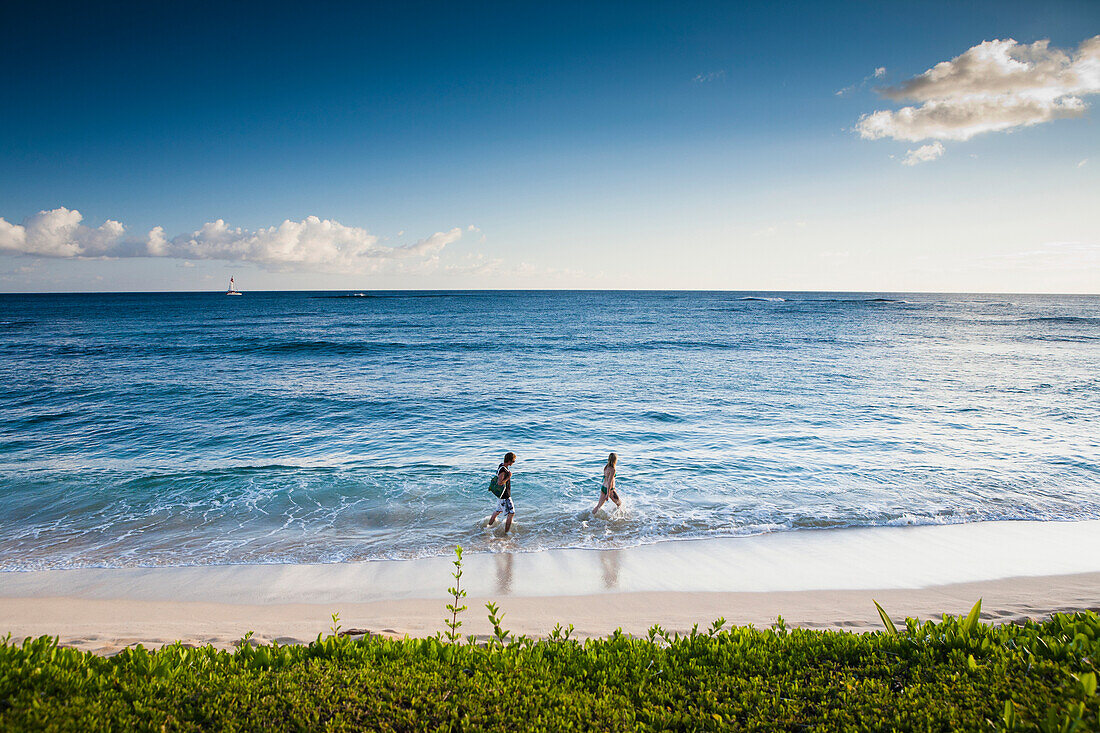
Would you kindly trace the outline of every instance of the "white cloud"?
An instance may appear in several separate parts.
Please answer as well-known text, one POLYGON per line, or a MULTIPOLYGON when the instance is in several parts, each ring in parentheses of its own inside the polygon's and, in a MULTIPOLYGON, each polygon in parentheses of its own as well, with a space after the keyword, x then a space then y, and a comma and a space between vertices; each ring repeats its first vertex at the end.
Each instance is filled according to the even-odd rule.
POLYGON ((789 235, 796 234, 807 228, 807 223, 802 220, 794 220, 792 221, 782 221, 773 223, 752 232, 752 236, 757 237, 774 237, 780 234, 789 235))
POLYGON ((1081 168, 1085 166, 1088 162, 1088 158, 1084 159, 1083 159, 1077 163, 1077 168, 1081 168))
POLYGON ((60 207, 50 211, 42 211, 26 219, 22 225, 11 224, 0 216, 0 250, 46 257, 100 256, 122 245, 125 229, 118 221, 108 220, 95 230, 81 224, 82 216, 78 211, 60 207))
POLYGON ((1051 48, 1047 39, 1023 45, 1012 39, 987 41, 896 86, 880 90, 884 97, 897 101, 907 100, 918 103, 895 110, 881 110, 862 116, 854 129, 865 139, 889 138, 914 142, 926 140, 966 140, 986 132, 1007 131, 1083 114, 1088 105, 1082 97, 1100 93, 1100 35, 1082 42, 1074 53, 1051 48))
POLYGON ((837 96, 843 96, 858 90, 862 90, 866 87, 868 83, 875 79, 881 79, 886 76, 886 67, 876 67, 870 75, 866 76, 859 82, 843 88, 834 93, 837 96))
POLYGON ((692 80, 696 83, 704 83, 716 81, 723 79, 726 74, 726 70, 718 70, 696 75, 692 80))
POLYGON ((1031 271, 1090 271, 1100 267, 1100 244, 1090 242, 1072 241, 1054 241, 1037 244, 1030 249, 983 257, 978 261, 981 266, 991 269, 1016 269, 1025 268, 1031 271))
POLYGON ((0 217, 0 251, 43 257, 69 258, 120 257, 166 257, 187 260, 217 260, 249 262, 276 269, 301 269, 373 272, 389 262, 433 263, 445 247, 462 238, 462 228, 436 233, 417 242, 394 247, 382 245, 378 237, 364 229, 313 216, 297 221, 286 220, 280 225, 253 231, 229 226, 222 218, 208 223, 193 232, 168 239, 162 226, 154 227, 144 239, 126 238, 123 224, 109 219, 96 230, 83 225, 81 212, 61 207, 28 217, 23 224, 12 224, 0 217))
POLYGON ((457 227, 445 232, 437 232, 427 238, 414 243, 393 248, 383 248, 373 256, 418 257, 436 257, 448 245, 460 239, 463 231, 457 227))
POLYGON ((146 244, 148 252, 150 256, 167 256, 170 246, 165 236, 163 227, 157 225, 148 233, 146 244))
POLYGON ((944 154, 945 149, 941 142, 936 141, 930 144, 924 145, 914 150, 913 149, 907 150, 906 158, 902 161, 902 165, 913 166, 923 162, 934 160, 944 154))

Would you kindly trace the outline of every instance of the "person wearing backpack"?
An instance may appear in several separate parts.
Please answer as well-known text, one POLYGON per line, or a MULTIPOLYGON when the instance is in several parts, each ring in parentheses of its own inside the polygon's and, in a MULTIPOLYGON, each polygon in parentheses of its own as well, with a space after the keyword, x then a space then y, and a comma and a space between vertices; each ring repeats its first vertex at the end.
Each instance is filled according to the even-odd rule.
POLYGON ((515 512, 511 496, 511 488, 510 484, 511 476, 511 466, 517 461, 514 452, 508 452, 504 457, 503 461, 498 467, 497 473, 490 482, 489 490, 498 498, 496 509, 489 519, 488 526, 492 526, 503 511, 507 517, 503 533, 507 534, 512 524, 515 512))

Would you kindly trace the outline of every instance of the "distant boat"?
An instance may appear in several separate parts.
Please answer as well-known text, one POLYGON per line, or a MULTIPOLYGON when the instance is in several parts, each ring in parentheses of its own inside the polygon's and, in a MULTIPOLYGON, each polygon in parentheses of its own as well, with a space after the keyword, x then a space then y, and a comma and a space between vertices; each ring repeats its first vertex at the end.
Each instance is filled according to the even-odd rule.
POLYGON ((240 296, 244 294, 236 289, 233 277, 231 277, 226 295, 233 296, 240 296))

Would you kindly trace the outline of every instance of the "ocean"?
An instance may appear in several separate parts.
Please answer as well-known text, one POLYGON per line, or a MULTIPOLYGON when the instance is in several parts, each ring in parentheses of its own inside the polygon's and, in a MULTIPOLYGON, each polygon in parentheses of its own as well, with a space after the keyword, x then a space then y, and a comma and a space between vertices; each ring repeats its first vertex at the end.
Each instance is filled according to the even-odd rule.
POLYGON ((473 552, 527 552, 553 548, 618 548, 671 540, 871 526, 951 524, 1018 519, 1053 521, 1100 519, 1100 296, 678 292, 416 292, 250 292, 232 299, 220 293, 0 295, 0 570, 344 562, 446 555, 458 544, 473 552), (517 513, 513 534, 503 538, 483 526, 496 501, 486 486, 506 450, 518 453, 512 489, 517 513), (607 452, 617 452, 623 509, 592 518, 607 452))

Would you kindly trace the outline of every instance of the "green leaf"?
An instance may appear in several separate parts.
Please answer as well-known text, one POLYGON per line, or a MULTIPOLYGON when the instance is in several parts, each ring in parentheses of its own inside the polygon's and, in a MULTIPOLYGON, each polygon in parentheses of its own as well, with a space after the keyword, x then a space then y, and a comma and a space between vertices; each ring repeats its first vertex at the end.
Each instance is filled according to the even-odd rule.
POLYGON ((886 612, 876 600, 872 599, 873 602, 877 609, 881 619, 888 633, 892 635, 897 635, 898 632, 896 627, 886 612))
POLYGON ((1095 696, 1097 688, 1097 680, 1095 672, 1089 672, 1079 676, 1079 681, 1086 696, 1090 697, 1095 696))
POLYGON ((1004 727, 1010 730, 1016 727, 1016 716, 1014 706, 1012 700, 1006 700, 1003 712, 1003 719, 1004 727))
POLYGON ((963 633, 968 636, 976 631, 979 619, 981 608, 982 600, 980 597, 977 602, 970 611, 963 625, 963 633))

